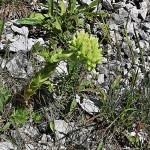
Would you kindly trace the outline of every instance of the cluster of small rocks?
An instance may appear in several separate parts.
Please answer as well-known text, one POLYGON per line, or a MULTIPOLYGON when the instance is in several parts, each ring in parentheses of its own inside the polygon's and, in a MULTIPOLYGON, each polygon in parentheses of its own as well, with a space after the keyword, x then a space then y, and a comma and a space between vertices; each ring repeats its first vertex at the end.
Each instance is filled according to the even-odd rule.
MULTIPOLYGON (((114 75, 117 73, 115 72, 120 73, 123 77, 127 76, 130 77, 131 71, 132 70, 136 71, 137 69, 138 71, 139 79, 139 83, 144 77, 143 73, 147 72, 148 74, 150 67, 149 69, 150 41, 150 25, 149 20, 150 14, 148 13, 149 11, 149 7, 150 3, 149 1, 133 2, 121 1, 117 2, 108 0, 104 0, 102 4, 102 10, 105 9, 112 13, 112 17, 108 22, 110 35, 113 43, 116 45, 118 44, 119 48, 115 47, 111 47, 113 46, 109 44, 107 44, 107 48, 106 53, 108 59, 104 60, 103 64, 106 64, 98 67, 98 72, 105 72, 104 74, 106 78, 106 81, 109 75, 108 74, 114 75), (135 34, 137 34, 139 41, 140 46, 139 47, 138 42, 135 34), (145 62, 142 62, 142 58, 143 60, 145 62), (132 60, 135 59, 134 61, 132 60)), ((108 83, 104 82, 107 87, 108 83)))
MULTIPOLYGON (((122 76, 121 82, 123 85, 122 91, 125 91, 128 87, 131 77, 131 73, 138 71, 138 76, 137 85, 141 86, 146 74, 150 78, 150 65, 149 67, 150 59, 150 4, 149 0, 133 1, 124 0, 120 1, 116 0, 104 0, 95 8, 99 11, 103 10, 109 13, 111 17, 106 21, 109 26, 109 31, 111 39, 111 45, 108 41, 104 47, 104 44, 100 45, 104 48, 103 64, 98 65, 95 71, 88 75, 88 79, 91 80, 94 76, 95 81, 95 85, 102 87, 105 91, 109 91, 111 85, 114 80, 118 75, 122 76)), ((38 42, 42 45, 45 44, 43 39, 37 37, 37 39, 28 38, 29 32, 28 27, 18 27, 15 20, 5 22, 5 28, 0 43, 0 71, 7 71, 12 78, 23 79, 27 79, 33 75, 34 68, 33 68, 32 64, 28 58, 28 53, 31 49, 34 44, 38 42), (8 58, 7 53, 11 54, 8 58)), ((59 143, 55 144, 51 136, 49 135, 39 133, 38 129, 27 125, 11 133, 13 138, 17 139, 16 135, 17 135, 19 131, 19 134, 25 143, 25 150, 32 149, 57 149, 58 147, 61 149, 65 149, 65 142, 68 140, 63 136, 75 129, 74 123, 69 124, 62 120, 54 120, 56 138, 59 143)), ((81 107, 83 109, 90 114, 99 112, 100 107, 96 103, 96 99, 88 97, 81 100, 80 99, 79 95, 76 95, 76 100, 81 107)), ((83 135, 88 134, 89 130, 84 128, 80 132, 78 136, 72 137, 75 142, 75 144, 80 145, 83 143, 85 149, 89 149, 90 142, 92 146, 97 144, 92 142, 92 138, 89 138, 89 145, 83 142, 87 138, 83 135)), ((85 25, 90 28, 97 37, 102 37, 102 29, 96 22, 91 29, 91 24, 85 25)), ((7 150, 13 149, 17 149, 17 147, 8 141, 4 141, 0 143, 0 148, 7 150)), ((57 68, 57 72, 61 73, 63 72, 67 73, 67 70, 65 62, 61 62, 57 68)), ((82 5, 88 5, 93 1, 87 0, 79 0, 78 3, 82 5)), ((2 83, 2 77, 0 74, 0 80, 2 83)), ((94 149, 96 148, 94 146, 90 149, 94 149)), ((38 55, 37 59, 41 59, 38 55)), ((150 90, 148 86, 147 91, 150 90)))

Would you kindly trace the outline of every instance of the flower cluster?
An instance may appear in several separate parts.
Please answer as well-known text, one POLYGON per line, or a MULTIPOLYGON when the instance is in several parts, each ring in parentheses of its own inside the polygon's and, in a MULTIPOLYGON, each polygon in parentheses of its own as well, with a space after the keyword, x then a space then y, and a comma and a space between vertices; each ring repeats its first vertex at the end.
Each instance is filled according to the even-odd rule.
POLYGON ((76 34, 73 37, 72 41, 70 42, 70 46, 71 50, 77 51, 76 52, 77 58, 78 56, 80 60, 84 62, 88 69, 90 71, 96 67, 96 64, 100 64, 102 60, 102 49, 99 49, 98 42, 98 38, 94 37, 95 36, 90 35, 83 30, 79 32, 77 30, 76 34))

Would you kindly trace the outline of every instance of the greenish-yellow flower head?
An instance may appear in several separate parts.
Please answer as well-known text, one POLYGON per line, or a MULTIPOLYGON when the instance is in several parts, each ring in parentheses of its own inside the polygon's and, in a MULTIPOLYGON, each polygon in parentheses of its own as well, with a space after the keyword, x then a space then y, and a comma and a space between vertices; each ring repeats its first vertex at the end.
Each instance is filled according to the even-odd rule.
POLYGON ((80 60, 84 62, 88 69, 90 71, 96 67, 96 64, 100 64, 102 61, 102 49, 99 48, 98 40, 99 39, 95 37, 91 35, 90 35, 83 30, 79 32, 77 31, 75 35, 74 35, 70 45, 71 50, 77 51, 76 52, 77 58, 78 56, 80 60))

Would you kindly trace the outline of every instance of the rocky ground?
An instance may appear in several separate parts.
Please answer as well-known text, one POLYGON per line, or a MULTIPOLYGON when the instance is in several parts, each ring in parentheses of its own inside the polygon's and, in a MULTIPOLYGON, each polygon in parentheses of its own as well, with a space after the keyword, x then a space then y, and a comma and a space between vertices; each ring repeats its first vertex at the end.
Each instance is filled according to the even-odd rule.
MULTIPOLYGON (((32 117, 26 123, 19 127, 11 125, 8 130, 1 132, 0 139, 0 150, 23 149, 30 150, 69 149, 83 149, 91 150, 98 149, 98 143, 103 143, 103 149, 107 150, 118 149, 116 150, 127 149, 139 149, 133 143, 129 142, 126 136, 120 132, 128 131, 133 136, 139 135, 142 146, 148 144, 150 135, 149 136, 150 128, 150 120, 147 120, 137 133, 136 127, 141 120, 141 111, 137 118, 137 122, 134 122, 129 129, 119 125, 118 132, 114 125, 109 118, 97 117, 101 111, 101 107, 97 99, 99 95, 95 94, 95 92, 91 92, 82 97, 77 93, 75 96, 78 106, 74 112, 66 115, 63 108, 66 99, 56 93, 50 94, 48 98, 43 98, 46 102, 51 96, 57 101, 48 104, 44 102, 44 106, 35 110, 46 115, 39 124, 34 124, 32 117), (55 127, 55 133, 49 127, 52 120, 55 127)), ((94 72, 88 73, 86 78, 90 81, 93 81, 93 85, 95 89, 99 87, 107 94, 101 94, 110 100, 114 98, 116 99, 111 105, 112 108, 117 116, 129 92, 129 88, 133 80, 133 74, 137 75, 136 80, 136 93, 142 94, 147 98, 150 94, 150 84, 149 82, 150 74, 150 1, 148 0, 132 1, 124 0, 102 0, 96 8, 96 11, 105 11, 110 15, 106 19, 109 31, 109 36, 100 43, 100 47, 104 48, 102 64, 97 66, 94 72), (110 97, 110 88, 113 82, 116 78, 120 78, 119 88, 117 94, 110 97)), ((31 29, 26 26, 21 26, 16 23, 17 19, 13 18, 14 19, 8 19, 5 25, 4 31, 1 37, 0 46, 0 80, 1 84, 7 86, 12 93, 12 102, 19 98, 15 95, 20 95, 27 82, 33 75, 36 70, 44 64, 43 58, 37 54, 39 53, 31 53, 32 46, 39 41, 40 45, 45 45, 45 38, 40 36, 33 37, 34 28, 31 29)), ((104 23, 97 24, 99 23, 86 23, 85 28, 100 39, 105 33, 104 23)), ((61 62, 57 68, 54 75, 59 78, 58 74, 67 74, 67 65, 65 62, 61 62)), ((0 126, 4 125, 9 120, 4 120, 4 113, 2 113, 0 120, 0 126)), ((78 1, 78 5, 88 5, 92 2, 88 0, 78 1)), ((15 105, 10 101, 5 107, 5 112, 6 112, 15 105)), ((146 102, 147 106, 143 107, 143 112, 149 108, 150 104, 146 102)), ((35 4, 33 9, 40 10, 39 4, 35 4)), ((142 105, 139 98, 138 106, 142 105)), ((146 114, 150 117, 149 109, 146 114)))

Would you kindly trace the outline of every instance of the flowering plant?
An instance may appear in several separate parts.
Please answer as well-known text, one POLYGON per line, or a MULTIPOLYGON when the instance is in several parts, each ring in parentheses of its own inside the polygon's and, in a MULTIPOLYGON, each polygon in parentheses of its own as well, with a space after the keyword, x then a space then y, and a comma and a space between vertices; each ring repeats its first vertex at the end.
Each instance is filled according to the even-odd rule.
POLYGON ((45 83, 45 82, 53 72, 57 66, 57 63, 70 57, 76 61, 78 60, 82 62, 87 68, 90 71, 96 67, 96 64, 100 64, 102 59, 102 55, 101 53, 102 51, 103 50, 98 48, 98 39, 87 33, 84 32, 86 31, 82 31, 78 32, 78 30, 70 42, 69 50, 67 51, 60 49, 54 50, 50 52, 46 50, 42 50, 40 53, 42 57, 43 56, 46 62, 46 63, 45 67, 38 72, 31 80, 24 91, 24 101, 27 105, 28 103, 28 101, 33 94, 35 94, 36 90, 43 84, 45 83))
POLYGON ((94 37, 95 36, 90 35, 83 30, 80 32, 77 31, 77 32, 73 37, 72 41, 70 43, 70 48, 72 51, 76 51, 77 53, 73 54, 75 55, 75 58, 79 58, 84 64, 85 62, 85 65, 88 69, 90 71, 96 67, 96 64, 100 64, 102 60, 102 53, 101 55, 102 49, 99 49, 98 42, 98 38, 94 37))

